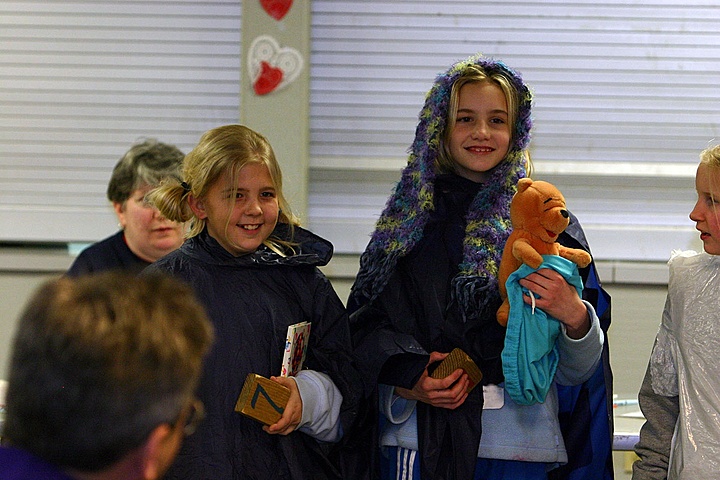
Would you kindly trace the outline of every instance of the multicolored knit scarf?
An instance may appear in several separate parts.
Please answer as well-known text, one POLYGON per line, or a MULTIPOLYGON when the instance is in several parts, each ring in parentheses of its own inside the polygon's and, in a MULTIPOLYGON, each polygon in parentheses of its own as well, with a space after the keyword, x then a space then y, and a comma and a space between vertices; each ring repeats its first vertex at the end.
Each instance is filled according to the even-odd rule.
POLYGON ((460 305, 465 319, 474 317, 473 312, 478 312, 487 301, 488 293, 497 291, 497 274, 503 248, 509 234, 509 205, 519 179, 526 176, 526 161, 524 151, 530 140, 532 95, 519 75, 501 62, 477 55, 453 65, 448 71, 438 76, 426 97, 425 105, 420 113, 414 141, 409 151, 408 163, 377 224, 368 246, 360 260, 360 268, 350 295, 359 305, 374 300, 383 290, 399 259, 411 251, 421 238, 430 213, 434 207, 434 184, 437 173, 436 162, 442 147, 441 141, 447 121, 451 92, 454 83, 469 66, 477 65, 490 74, 500 72, 510 79, 519 96, 518 112, 513 126, 512 143, 505 160, 492 171, 489 179, 474 199, 469 209, 463 251, 463 261, 459 266, 460 273, 453 281, 453 295, 460 305))

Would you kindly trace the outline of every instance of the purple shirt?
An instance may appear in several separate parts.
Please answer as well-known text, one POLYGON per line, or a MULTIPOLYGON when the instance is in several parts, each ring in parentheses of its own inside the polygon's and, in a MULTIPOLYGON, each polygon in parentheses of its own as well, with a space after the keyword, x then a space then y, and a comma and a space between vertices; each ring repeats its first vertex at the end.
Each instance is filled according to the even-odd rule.
POLYGON ((26 451, 14 448, 0 446, 0 478, 4 480, 72 480, 72 478, 54 466, 46 462, 26 451))

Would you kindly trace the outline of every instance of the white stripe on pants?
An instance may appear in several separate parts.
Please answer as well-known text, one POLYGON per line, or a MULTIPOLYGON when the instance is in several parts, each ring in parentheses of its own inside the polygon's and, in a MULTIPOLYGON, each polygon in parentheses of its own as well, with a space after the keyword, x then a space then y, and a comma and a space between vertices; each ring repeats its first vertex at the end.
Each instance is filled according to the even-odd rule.
POLYGON ((412 480, 413 478, 415 460, 417 455, 417 451, 399 447, 397 449, 396 480, 412 480))

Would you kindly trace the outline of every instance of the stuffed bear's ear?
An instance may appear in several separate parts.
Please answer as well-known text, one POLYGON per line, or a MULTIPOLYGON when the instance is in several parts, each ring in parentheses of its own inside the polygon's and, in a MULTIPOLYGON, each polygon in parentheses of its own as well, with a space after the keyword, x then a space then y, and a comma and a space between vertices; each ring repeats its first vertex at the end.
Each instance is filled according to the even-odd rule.
POLYGON ((518 181, 517 186, 517 190, 519 193, 524 191, 528 189, 533 182, 533 180, 529 178, 522 178, 518 181))

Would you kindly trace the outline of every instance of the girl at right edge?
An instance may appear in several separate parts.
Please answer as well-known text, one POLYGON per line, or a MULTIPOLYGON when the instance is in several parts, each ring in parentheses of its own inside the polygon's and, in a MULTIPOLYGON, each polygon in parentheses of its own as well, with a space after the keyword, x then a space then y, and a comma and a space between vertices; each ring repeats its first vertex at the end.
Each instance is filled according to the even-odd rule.
POLYGON ((633 480, 666 479, 702 479, 717 478, 720 467, 720 382, 720 317, 717 306, 717 294, 720 289, 720 144, 702 151, 696 173, 697 201, 689 216, 696 224, 705 252, 683 251, 673 252, 669 264, 670 275, 666 302, 646 373, 638 396, 640 407, 646 419, 640 433, 640 439, 634 450, 640 458, 633 465, 633 480))

